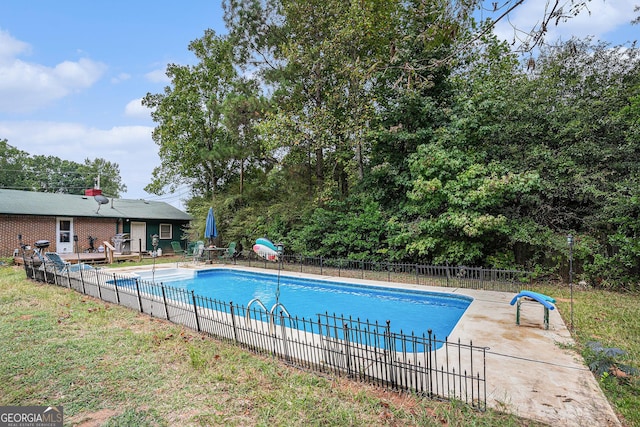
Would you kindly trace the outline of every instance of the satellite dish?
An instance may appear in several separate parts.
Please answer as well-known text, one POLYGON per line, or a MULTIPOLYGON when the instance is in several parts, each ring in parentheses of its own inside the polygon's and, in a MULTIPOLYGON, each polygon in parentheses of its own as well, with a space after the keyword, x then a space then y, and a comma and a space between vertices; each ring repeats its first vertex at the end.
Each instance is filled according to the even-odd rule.
POLYGON ((98 213, 101 206, 101 205, 106 204, 110 203, 109 202, 108 198, 102 195, 95 195, 94 198, 98 204, 98 209, 96 210, 96 214, 98 213))

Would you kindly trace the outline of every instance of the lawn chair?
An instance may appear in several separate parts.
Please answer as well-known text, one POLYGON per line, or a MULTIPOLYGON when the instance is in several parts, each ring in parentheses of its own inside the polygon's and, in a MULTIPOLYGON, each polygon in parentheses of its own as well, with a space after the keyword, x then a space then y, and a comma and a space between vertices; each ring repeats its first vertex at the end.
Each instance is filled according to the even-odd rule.
POLYGON ((181 247, 180 242, 176 241, 172 241, 171 244, 172 247, 175 255, 182 255, 184 256, 186 254, 185 250, 181 247))
POLYGON ((53 264, 54 268, 60 273, 66 271, 68 271, 70 264, 69 262, 63 260, 57 253, 53 252, 46 252, 45 256, 49 263, 49 264, 53 264))
POLYGON ((91 266, 83 263, 73 264, 63 260, 57 253, 53 252, 47 252, 45 255, 48 260, 48 264, 53 264, 58 273, 69 272, 77 272, 81 270, 86 270, 95 269, 91 266))
POLYGON ((219 257, 219 259, 224 260, 231 259, 235 258, 236 254, 236 242, 231 242, 228 247, 227 250, 222 253, 219 257))
POLYGON ((192 260, 195 264, 196 263, 204 261, 204 249, 205 249, 203 241, 198 241, 195 247, 194 248, 192 256, 192 260))

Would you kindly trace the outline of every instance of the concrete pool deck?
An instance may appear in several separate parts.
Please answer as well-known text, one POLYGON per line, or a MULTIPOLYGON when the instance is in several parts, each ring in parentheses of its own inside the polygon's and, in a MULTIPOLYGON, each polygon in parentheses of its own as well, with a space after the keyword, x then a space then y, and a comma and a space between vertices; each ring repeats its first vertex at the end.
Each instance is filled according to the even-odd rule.
MULTIPOLYGON (((557 309, 549 312, 549 330, 545 330, 543 324, 543 306, 537 303, 523 303, 521 310, 520 326, 515 325, 516 307, 509 304, 515 294, 499 292, 456 289, 454 293, 472 296, 474 300, 452 334, 452 339, 473 340, 474 345, 488 346, 486 366, 487 372, 487 405, 494 408, 552 425, 573 426, 617 426, 621 425, 608 401, 580 355, 573 349, 575 344, 557 309)), ((450 290, 439 288, 445 292, 450 290)))
MULTIPOLYGON (((617 426, 621 425, 595 378, 574 348, 574 342, 557 309, 550 311, 548 331, 543 327, 543 307, 537 303, 522 303, 520 326, 515 325, 516 307, 509 304, 515 293, 412 285, 287 272, 282 273, 290 276, 393 287, 416 289, 470 296, 475 298, 449 337, 450 341, 472 342, 474 346, 487 347, 486 359, 487 405, 492 408, 551 425, 572 426, 617 426)), ((227 265, 206 265, 201 268, 226 268, 277 274, 276 271, 227 265)), ((123 269, 120 271, 148 270, 148 266, 123 269)), ((156 266, 156 271, 166 268, 175 268, 175 264, 156 266)))

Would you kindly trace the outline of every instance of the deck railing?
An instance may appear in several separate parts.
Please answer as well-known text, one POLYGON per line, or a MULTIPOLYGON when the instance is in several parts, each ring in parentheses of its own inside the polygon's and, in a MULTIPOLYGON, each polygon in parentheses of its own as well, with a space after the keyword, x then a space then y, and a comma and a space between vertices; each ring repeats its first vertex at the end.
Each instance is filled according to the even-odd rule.
POLYGON ((319 372, 344 376, 393 390, 411 392, 428 397, 461 401, 479 410, 486 410, 486 348, 458 342, 449 342, 446 337, 437 337, 429 331, 423 335, 407 334, 393 330, 392 323, 378 324, 329 313, 318 313, 314 319, 290 317, 283 311, 269 313, 259 308, 242 306, 231 301, 225 302, 197 295, 193 292, 128 276, 111 273, 105 269, 90 269, 71 272, 25 262, 25 268, 28 278, 61 286, 162 319, 169 321, 235 344, 254 352, 271 355, 289 364, 319 372))

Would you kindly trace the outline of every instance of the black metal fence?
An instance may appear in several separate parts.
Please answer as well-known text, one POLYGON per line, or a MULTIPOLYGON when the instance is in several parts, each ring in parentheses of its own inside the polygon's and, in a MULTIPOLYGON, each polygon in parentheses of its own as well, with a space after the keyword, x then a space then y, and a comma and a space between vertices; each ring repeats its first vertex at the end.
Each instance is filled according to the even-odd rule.
POLYGON ((297 272, 341 277, 394 282, 412 284, 510 292, 519 292, 523 285, 530 283, 532 276, 530 272, 515 270, 490 269, 481 267, 451 266, 437 266, 406 263, 378 262, 340 259, 327 259, 320 257, 311 257, 299 255, 283 255, 281 262, 268 261, 252 252, 246 252, 242 256, 234 258, 220 258, 213 261, 230 262, 234 264, 267 269, 297 272))
POLYGON ((393 332, 391 323, 382 324, 366 322, 335 314, 320 313, 313 319, 290 317, 282 311, 276 313, 200 296, 186 290, 112 273, 105 269, 58 270, 48 265, 38 266, 26 261, 25 267, 28 278, 69 288, 105 301, 128 307, 158 318, 164 319, 233 343, 257 353, 272 355, 292 365, 320 372, 344 376, 393 390, 413 392, 428 397, 462 401, 479 410, 486 410, 486 348, 440 339, 431 333, 418 335, 393 332))

